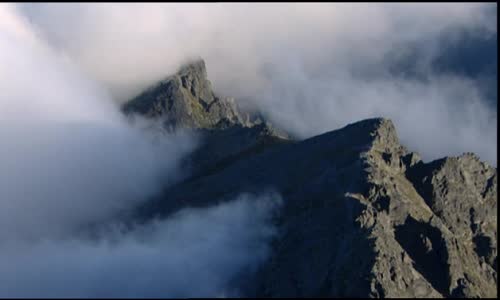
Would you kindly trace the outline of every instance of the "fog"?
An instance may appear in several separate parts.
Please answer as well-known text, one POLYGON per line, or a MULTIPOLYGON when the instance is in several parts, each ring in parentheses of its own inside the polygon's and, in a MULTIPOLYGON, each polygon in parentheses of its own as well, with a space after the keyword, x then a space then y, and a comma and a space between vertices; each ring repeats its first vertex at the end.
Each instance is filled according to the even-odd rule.
POLYGON ((98 240, 67 239, 61 240, 46 240, 37 244, 12 243, 0 248, 0 296, 5 297, 189 297, 223 297, 240 295, 235 282, 242 276, 252 274, 269 253, 269 242, 277 232, 271 224, 271 218, 281 202, 279 197, 273 194, 251 195, 244 194, 227 203, 204 209, 184 209, 170 218, 137 228, 131 232, 121 233, 119 229, 109 230, 98 240))
POLYGON ((177 297, 238 295, 237 279, 244 274, 248 276, 268 254, 269 239, 276 233, 270 219, 280 201, 279 196, 274 194, 242 195, 226 204, 203 209, 185 209, 168 218, 130 228, 121 223, 121 217, 169 185, 187 176, 179 162, 197 146, 197 138, 185 132, 165 133, 151 121, 141 119, 129 120, 122 115, 116 102, 101 83, 90 77, 69 57, 56 51, 12 5, 1 4, 0 12, 0 137, 0 297, 177 297))
POLYGON ((152 82, 174 71, 189 58, 200 56, 206 60, 209 76, 219 93, 237 97, 240 104, 259 109, 278 125, 303 138, 341 127, 348 123, 374 116, 390 117, 395 122, 403 142, 428 160, 472 151, 496 166, 496 107, 487 107, 482 91, 484 79, 453 73, 441 73, 435 65, 435 59, 454 49, 450 43, 467 31, 486 39, 496 34, 496 4, 450 3, 379 4, 327 3, 258 4, 254 3, 198 4, 67 4, 23 5, 22 11, 53 46, 76 61, 91 77, 104 84, 117 101, 124 101, 152 82), (411 70, 400 66, 398 72, 393 72, 397 62, 413 65, 411 70), (419 72, 418 79, 406 75, 410 72, 419 72), (416 48, 418 56, 410 56, 416 48))
POLYGON ((269 240, 276 232, 269 219, 280 196, 274 194, 244 195, 225 204, 205 209, 188 209, 170 218, 124 232, 114 218, 142 203, 166 186, 187 176, 179 162, 197 147, 197 139, 186 132, 166 133, 154 129, 156 125, 147 120, 130 121, 121 114, 118 106, 153 82, 174 72, 185 62, 194 57, 205 58, 209 77, 218 93, 236 97, 239 105, 259 110, 273 122, 301 138, 313 136, 368 117, 383 116, 394 120, 402 143, 429 160, 470 151, 496 167, 496 98, 492 107, 485 98, 483 77, 440 70, 436 66, 436 58, 446 54, 451 46, 449 36, 471 31, 484 40, 496 35, 496 4, 449 3, 443 4, 221 4, 31 4, 0 4, 0 248, 0 296, 161 296, 182 297, 239 295, 233 279, 256 268, 268 253, 269 240), (76 234, 94 224, 105 222, 97 238, 91 240, 76 234))
POLYGON ((16 18, 10 7, 2 5, 0 19, 9 20, 3 16, 10 16, 13 21, 3 23, 0 32, 0 66, 0 88, 3 92, 0 96, 0 163, 0 239, 4 240, 9 237, 30 238, 58 235, 73 231, 77 227, 105 219, 146 199, 158 191, 178 174, 177 165, 181 157, 193 149, 195 142, 191 136, 177 134, 160 136, 139 126, 132 126, 121 114, 109 95, 97 85, 86 79, 78 73, 68 60, 55 54, 32 32, 22 18, 16 18))

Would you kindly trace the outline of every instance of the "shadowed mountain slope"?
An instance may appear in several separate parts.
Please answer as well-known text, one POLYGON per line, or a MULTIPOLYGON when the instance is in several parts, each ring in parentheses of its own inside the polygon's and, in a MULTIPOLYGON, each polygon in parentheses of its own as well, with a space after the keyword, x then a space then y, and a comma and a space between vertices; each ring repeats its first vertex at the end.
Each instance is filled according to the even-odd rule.
POLYGON ((163 193, 137 210, 137 216, 144 221, 164 217, 186 206, 199 207, 213 205, 215 201, 229 201, 242 192, 257 193, 267 190, 279 192, 285 201, 274 221, 281 234, 273 241, 273 254, 253 278, 241 286, 246 296, 265 297, 495 297, 497 284, 497 170, 470 153, 425 163, 417 155, 400 144, 394 124, 389 119, 377 118, 363 120, 303 141, 296 141, 264 120, 252 121, 249 115, 243 117, 234 103, 216 97, 205 81, 206 71, 203 63, 197 62, 193 65, 182 68, 178 74, 150 89, 125 106, 125 111, 167 120, 165 125, 192 128, 205 135, 201 146, 187 161, 194 168, 191 176, 178 184, 166 188, 163 193))

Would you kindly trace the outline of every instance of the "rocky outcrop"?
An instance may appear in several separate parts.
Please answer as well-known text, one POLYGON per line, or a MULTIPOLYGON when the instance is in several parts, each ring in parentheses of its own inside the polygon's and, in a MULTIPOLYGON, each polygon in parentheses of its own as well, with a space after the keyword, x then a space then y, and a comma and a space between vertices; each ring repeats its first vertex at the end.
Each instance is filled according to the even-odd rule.
MULTIPOLYGON (((497 293, 496 244, 496 170, 469 153, 457 158, 446 158, 426 165, 399 144, 394 127, 389 120, 375 119, 354 124, 359 129, 369 125, 366 130, 372 134, 372 139, 365 151, 359 151, 359 161, 348 167, 350 176, 337 171, 337 176, 330 176, 329 181, 343 180, 343 185, 337 185, 336 195, 303 196, 296 202, 319 201, 332 203, 314 211, 314 204, 308 213, 302 209, 293 210, 294 220, 290 223, 288 215, 283 215, 284 235, 277 245, 275 254, 259 275, 263 279, 256 294, 263 296, 308 296, 439 297, 495 297, 497 293), (320 230, 314 231, 320 224, 325 224, 320 230)), ((340 170, 337 166, 342 160, 335 161, 329 168, 340 170)), ((327 190, 327 181, 318 187, 319 191, 327 190)), ((341 130, 347 132, 351 128, 347 127, 341 130)))
POLYGON ((251 125, 249 114, 240 114, 233 98, 227 97, 222 98, 216 95, 212 90, 211 83, 207 78, 207 74, 204 60, 199 59, 192 62, 181 67, 177 73, 155 84, 123 106, 123 111, 128 114, 133 113, 139 114, 151 118, 160 118, 164 120, 166 127, 179 128, 222 128, 236 124, 247 126, 251 125))
POLYGON ((451 258, 448 258, 450 287, 450 296, 490 296, 496 294, 497 272, 497 170, 480 161, 478 157, 471 153, 467 153, 461 156, 441 159, 428 164, 421 164, 410 170, 409 177, 435 215, 442 221, 453 237, 449 242, 451 258))
MULTIPOLYGON (((272 255, 250 282, 244 284, 244 296, 264 297, 495 297, 497 284, 497 170, 468 153, 458 157, 448 157, 424 164, 417 153, 410 151, 400 144, 394 124, 389 119, 377 118, 360 121, 339 129, 302 141, 294 141, 264 121, 254 125, 244 121, 237 110, 216 109, 202 117, 184 110, 164 110, 164 104, 154 104, 161 108, 133 108, 148 115, 166 115, 169 119, 181 117, 177 123, 201 129, 206 135, 202 145, 189 159, 193 169, 191 177, 167 189, 160 195, 137 210, 137 216, 143 220, 166 216, 186 206, 210 206, 215 201, 229 201, 242 192, 260 194, 264 189, 280 192, 284 203, 275 221, 280 233, 273 243, 272 255), (218 127, 221 121, 228 119, 227 126, 218 127)), ((207 93, 200 76, 188 77, 190 84, 183 85, 184 70, 171 81, 183 87, 176 90, 182 103, 201 102, 224 106, 213 94, 207 93)), ((160 99, 158 103, 170 103, 171 95, 139 99, 160 99)))
POLYGON ((277 189, 286 202, 276 222, 282 235, 275 241, 273 255, 256 276, 257 282, 246 293, 251 296, 288 297, 324 296, 337 297, 446 297, 454 296, 477 297, 496 296, 496 170, 468 155, 425 164, 413 153, 400 145, 392 121, 385 119, 371 119, 349 125, 344 128, 303 141, 268 149, 233 162, 223 168, 191 179, 169 189, 141 212, 150 217, 166 215, 184 206, 202 206, 211 204, 210 199, 230 199, 242 191, 258 193, 264 189, 277 189))
POLYGON ((153 85, 136 97, 125 104, 121 109, 128 115, 138 114, 148 118, 160 120, 167 131, 175 130, 180 128, 191 130, 197 135, 199 142, 198 148, 184 163, 184 168, 189 169, 193 176, 196 176, 217 170, 228 164, 242 157, 256 153, 266 148, 290 142, 291 138, 289 134, 273 125, 257 113, 244 112, 236 105, 234 98, 217 96, 212 89, 211 84, 207 77, 207 73, 204 60, 199 59, 182 66, 177 73, 153 85))

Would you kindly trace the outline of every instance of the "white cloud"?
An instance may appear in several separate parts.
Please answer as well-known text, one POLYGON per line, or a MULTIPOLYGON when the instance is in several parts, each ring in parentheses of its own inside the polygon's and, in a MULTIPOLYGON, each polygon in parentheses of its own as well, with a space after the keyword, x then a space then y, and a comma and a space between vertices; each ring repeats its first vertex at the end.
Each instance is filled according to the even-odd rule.
POLYGON ((402 137, 409 147, 420 151, 427 160, 468 151, 475 151, 484 159, 496 165, 496 114, 491 117, 481 101, 477 101, 479 84, 464 77, 435 74, 429 63, 444 47, 441 36, 449 30, 471 29, 496 33, 496 18, 486 17, 486 11, 495 8, 493 4, 458 3, 396 4, 312 3, 264 4, 250 3, 212 4, 33 4, 22 6, 22 10, 32 21, 53 46, 70 57, 93 78, 104 84, 117 99, 126 99, 150 83, 175 71, 180 64, 190 57, 201 56, 206 60, 210 77, 219 93, 235 96, 245 105, 253 105, 264 110, 272 120, 304 137, 333 129, 369 116, 384 115, 395 119, 402 137), (424 43, 416 64, 430 80, 424 83, 389 74, 387 56, 405 55, 413 43, 424 43), (456 101, 472 103, 457 106, 456 101))
POLYGON ((12 20, 0 26, 0 90, 0 139, 2 143, 0 150, 0 237, 13 236, 40 237, 46 235, 61 234, 88 223, 97 221, 143 200, 155 193, 177 175, 177 165, 181 157, 189 152, 195 146, 190 136, 176 135, 158 137, 128 123, 106 92, 79 74, 69 60, 53 53, 35 33, 29 31, 29 27, 23 19, 15 14, 11 7, 1 5, 0 12, 12 20))
POLYGON ((34 244, 26 243, 7 244, 0 248, 0 283, 0 296, 5 297, 175 297, 208 297, 239 296, 237 281, 239 276, 252 274, 269 253, 269 242, 277 232, 270 222, 276 208, 281 202, 280 197, 274 194, 255 195, 242 194, 231 202, 203 209, 184 209, 168 219, 141 226, 130 232, 111 231, 104 234, 102 239, 92 240, 75 239, 49 240, 34 244))
POLYGON ((238 295, 237 282, 240 277, 251 273, 268 254, 269 239, 277 232, 269 221, 281 199, 276 194, 241 195, 229 203, 202 209, 185 209, 168 218, 136 226, 129 231, 120 220, 123 215, 186 174, 179 167, 180 160, 195 147, 196 140, 182 132, 167 134, 148 129, 156 124, 140 119, 130 122, 120 113, 119 108, 103 87, 82 73, 71 57, 55 52, 13 7, 1 4, 0 12, 0 113, 0 231, 0 297, 177 297, 238 295))
POLYGON ((436 74, 428 64, 441 49, 440 35, 451 28, 475 28, 497 33, 490 19, 484 17, 485 4, 295 4, 0 4, 0 188, 0 294, 28 296, 152 296, 165 295, 180 296, 233 295, 231 280, 266 257, 268 242, 275 232, 268 222, 272 207, 267 206, 276 196, 248 197, 215 208, 185 211, 172 218, 128 232, 107 232, 94 242, 75 234, 87 225, 105 221, 139 203, 182 176, 178 166, 180 160, 194 148, 195 140, 183 134, 157 135, 128 122, 119 111, 117 103, 154 81, 174 72, 181 63, 194 56, 205 58, 210 76, 218 92, 238 97, 243 104, 257 106, 278 124, 305 138, 364 118, 383 115, 395 121, 403 143, 430 159, 466 151, 475 151, 484 159, 496 165, 496 114, 486 107, 474 80, 455 75, 436 74), (426 73, 427 82, 391 75, 386 66, 387 55, 406 52, 408 43, 426 42, 426 52, 417 63, 426 73))

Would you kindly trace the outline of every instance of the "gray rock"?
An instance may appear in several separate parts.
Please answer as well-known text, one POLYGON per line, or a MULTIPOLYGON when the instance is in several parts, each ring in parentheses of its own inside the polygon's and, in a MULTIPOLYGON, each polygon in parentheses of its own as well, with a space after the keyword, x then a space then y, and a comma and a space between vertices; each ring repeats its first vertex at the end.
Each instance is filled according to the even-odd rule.
POLYGON ((450 294, 467 297, 496 295, 497 271, 496 261, 497 253, 497 173, 496 169, 479 160, 473 153, 466 153, 458 157, 451 157, 438 160, 428 164, 422 164, 410 170, 408 174, 415 186, 435 215, 440 219, 451 235, 450 239, 445 239, 449 249, 448 263, 450 270, 450 294))
POLYGON ((201 141, 197 150, 184 163, 184 168, 189 169, 193 176, 198 176, 219 170, 230 163, 241 158, 258 152, 276 145, 292 142, 290 135, 284 131, 275 127, 258 113, 243 111, 237 106, 233 98, 228 97, 222 98, 216 96, 207 77, 207 73, 204 61, 200 59, 182 66, 176 74, 172 75, 152 86, 138 96, 126 103, 122 109, 127 114, 138 114, 149 118, 162 120, 165 130, 187 129, 197 134, 201 141))
POLYGON ((248 156, 253 155, 276 146, 293 143, 293 140, 277 131, 269 123, 265 122, 249 127, 234 125, 224 130, 199 130, 200 146, 185 160, 185 168, 189 168, 192 177, 191 179, 211 173, 216 172, 238 160, 248 156))
POLYGON ((293 297, 329 296, 334 297, 405 297, 496 296, 496 170, 468 155, 425 164, 400 144, 392 121, 385 119, 369 119, 352 124, 338 130, 300 142, 283 144, 237 160, 218 170, 193 178, 170 188, 147 208, 141 211, 149 217, 164 216, 184 206, 205 206, 213 203, 210 199, 227 200, 241 192, 259 192, 267 188, 277 189, 283 196, 285 204, 277 221, 281 233, 274 243, 274 253, 257 275, 255 285, 245 292, 250 296, 293 297), (432 192, 428 195, 426 184, 431 186, 432 192))
POLYGON ((267 189, 276 190, 283 196, 284 204, 275 220, 280 233, 274 242, 272 255, 250 282, 243 283, 245 296, 265 297, 497 297, 497 170, 468 153, 458 157, 448 157, 427 163, 401 145, 392 121, 381 118, 364 120, 303 141, 294 141, 286 134, 263 120, 256 122, 239 112, 234 102, 216 97, 207 79, 204 63, 196 62, 181 69, 178 73, 145 92, 125 106, 125 110, 153 117, 165 118, 167 124, 197 129, 203 140, 201 146, 185 163, 192 168, 191 177, 169 188, 136 211, 136 216, 143 221, 165 217, 186 206, 197 207, 213 205, 215 201, 229 201, 242 192, 258 194, 267 189))
POLYGON ((213 92, 210 81, 207 78, 207 74, 204 60, 197 60, 181 67, 177 73, 168 77, 152 86, 124 105, 122 110, 127 114, 139 114, 151 118, 160 118, 164 120, 166 126, 174 129, 179 127, 186 128, 222 128, 237 124, 245 126, 252 125, 248 123, 249 116, 244 114, 240 114, 233 98, 227 97, 222 98, 218 96, 213 92))

